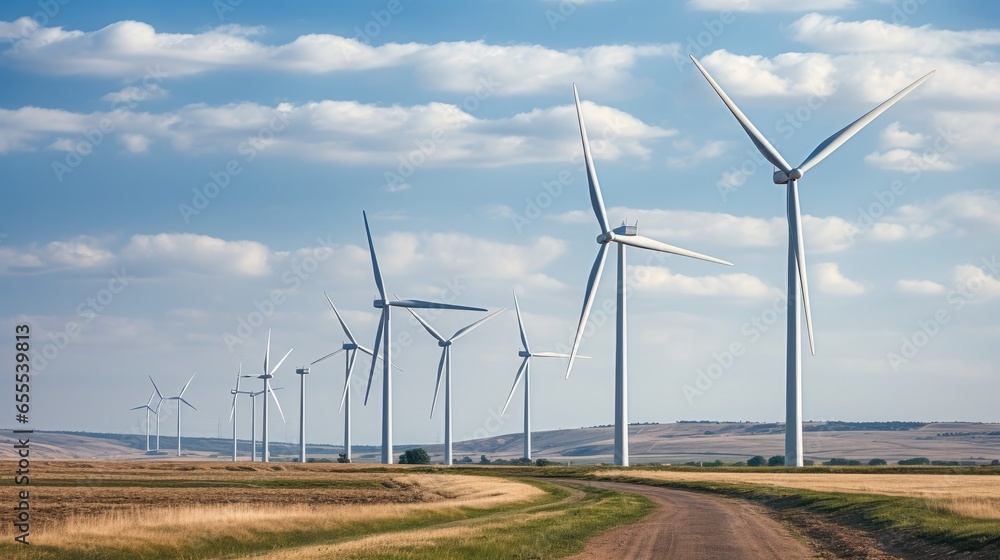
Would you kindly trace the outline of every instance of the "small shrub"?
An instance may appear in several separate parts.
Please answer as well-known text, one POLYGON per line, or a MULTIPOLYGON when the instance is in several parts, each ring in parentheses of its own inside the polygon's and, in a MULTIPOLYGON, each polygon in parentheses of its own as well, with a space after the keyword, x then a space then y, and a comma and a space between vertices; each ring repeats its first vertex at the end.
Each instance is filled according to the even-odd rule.
POLYGON ((347 458, 346 453, 342 453, 338 455, 337 463, 351 463, 351 459, 347 458))
POLYGON ((871 459, 868 463, 869 466, 884 466, 888 464, 886 460, 878 458, 873 458, 875 459, 871 459))
POLYGON ((487 458, 485 454, 482 454, 479 463, 482 464, 489 464, 491 463, 490 459, 487 458))
POLYGON ((772 467, 781 466, 785 466, 785 456, 781 455, 776 455, 769 458, 767 462, 768 466, 772 467))
POLYGON ((555 462, 548 459, 542 458, 540 458, 535 461, 535 466, 542 467, 551 466, 556 464, 555 462))
POLYGON ((751 467, 758 467, 763 466, 767 464, 767 460, 762 456, 758 455, 751 458, 747 461, 747 465, 751 467))
POLYGON ((401 464, 430 464, 430 458, 428 453, 422 448, 414 448, 408 450, 401 455, 398 462, 401 464))
POLYGON ((532 466, 532 462, 529 458, 520 457, 522 458, 517 458, 510 461, 510 465, 525 466, 532 466))
POLYGON ((861 461, 842 458, 834 458, 822 464, 830 466, 856 466, 861 465, 861 461))
POLYGON ((928 458, 921 457, 919 458, 915 458, 900 460, 898 462, 899 465, 907 466, 910 465, 930 465, 931 463, 928 458))
POLYGON ((468 456, 463 456, 458 462, 458 463, 465 464, 469 464, 473 462, 472 458, 468 456))

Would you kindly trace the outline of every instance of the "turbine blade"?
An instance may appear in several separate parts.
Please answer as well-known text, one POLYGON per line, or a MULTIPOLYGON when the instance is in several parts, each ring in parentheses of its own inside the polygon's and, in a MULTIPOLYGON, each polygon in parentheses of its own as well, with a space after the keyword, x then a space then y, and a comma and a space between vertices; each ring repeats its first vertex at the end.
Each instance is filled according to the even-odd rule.
POLYGON ((796 266, 801 289, 801 297, 805 315, 807 332, 811 353, 815 356, 815 349, 806 269, 805 260, 805 252, 798 196, 797 181, 790 181, 788 186, 789 190, 789 207, 790 216, 794 215, 794 226, 790 223, 795 242, 793 246, 795 254, 796 266))
POLYGON ((346 402, 346 398, 349 392, 352 375, 357 355, 355 351, 350 356, 348 367, 347 375, 345 379, 345 384, 340 405, 339 412, 342 412, 346 402))
POLYGON ((591 308, 595 299, 608 248, 609 243, 603 243, 600 247, 599 252, 593 266, 585 293, 585 297, 580 319, 571 352, 571 356, 567 366, 566 379, 568 379, 579 347, 591 308))
POLYGON ((434 412, 438 395, 442 376, 449 347, 445 346, 442 350, 435 387, 430 416, 432 419, 434 412))
POLYGON ((348 338, 353 344, 358 344, 355 338, 351 332, 337 309, 328 295, 324 291, 324 295, 330 304, 334 311, 341 325, 343 330, 348 338))
POLYGON ((441 342, 447 341, 430 325, 411 308, 406 308, 409 312, 425 329, 430 335, 436 339, 441 342))
POLYGON ((272 375, 277 371, 288 356, 289 356, 293 349, 290 349, 273 368, 270 373, 272 375))
POLYGON ((152 384, 157 395, 160 400, 164 400, 163 399, 162 395, 155 383, 150 374, 150 376, 148 376, 152 384))
POLYGON ((238 394, 234 394, 233 397, 233 401, 231 409, 231 415, 230 413, 229 423, 232 423, 234 417, 235 409, 236 399, 238 396, 238 394))
POLYGON ((488 310, 481 308, 436 302, 432 302, 421 300, 408 299, 406 300, 397 300, 389 301, 388 304, 395 307, 424 308, 454 310, 477 311, 484 312, 488 310))
POLYGON ((141 406, 134 407, 129 409, 129 411, 132 411, 147 408, 147 406, 145 405, 139 405, 141 406))
MULTIPOLYGON (((378 353, 381 342, 386 315, 389 311, 389 307, 384 307, 380 319, 377 330, 376 339, 373 354, 378 355, 378 353)), ((366 391, 364 404, 366 407, 369 397, 370 391, 376 368, 377 360, 372 360, 369 378, 366 391)))
POLYGON ((525 357, 522 362, 516 374, 514 382, 511 389, 508 397, 504 405, 503 409, 501 413, 501 417, 504 415, 520 382, 524 370, 529 360, 529 357, 525 357))
POLYGON ((190 384, 193 380, 196 375, 196 373, 195 373, 184 386, 178 396, 179 397, 183 396, 184 392, 185 392, 190 384))
POLYGON ((380 269, 378 265, 376 253, 373 244, 367 219, 366 213, 363 210, 363 215, 367 237, 372 263, 375 282, 381 298, 384 302, 386 299, 386 295, 380 269))
POLYGON ((153 392, 151 392, 150 397, 149 397, 145 406, 147 408, 149 408, 150 403, 151 404, 153 397, 156 394, 153 392))
POLYGON ((527 342, 525 329, 523 323, 521 314, 519 308, 518 301, 516 295, 516 291, 512 291, 515 305, 515 309, 518 323, 519 331, 520 336, 524 350, 530 354, 530 350, 527 342))
POLYGON ((269 353, 270 349, 271 329, 269 329, 268 332, 265 354, 263 369, 263 373, 266 374, 270 371, 269 368, 269 353))
MULTIPOLYGON (((547 352, 540 352, 532 354, 532 357, 547 358, 569 358, 572 357, 568 354, 563 353, 547 352)), ((576 359, 589 359, 592 357, 581 355, 576 355, 576 359)))
POLYGON ((197 410, 196 408, 187 401, 181 397, 178 397, 179 402, 182 402, 193 409, 193 410, 197 410))
POLYGON ((695 65, 727 106, 760 152, 769 162, 787 174, 791 171, 790 166, 738 107, 729 97, 693 55, 689 55, 695 65))
POLYGON ((276 389, 272 389, 265 379, 267 389, 275 404, 284 423, 286 421, 275 393, 276 389))
POLYGON ((666 244, 641 235, 616 235, 614 240, 618 242, 636 247, 688 257, 720 264, 732 266, 730 262, 666 244))
POLYGON ((457 331, 450 339, 453 342, 457 340, 478 327, 490 319, 508 309, 505 307, 457 331))
POLYGON ((593 161, 588 138, 582 113, 577 89, 574 82, 573 89, 575 104, 582 141, 586 167, 590 195, 592 206, 600 226, 602 233, 608 233, 610 229, 608 222, 607 215, 593 161))
MULTIPOLYGON (((377 360, 382 360, 381 355, 377 355, 370 349, 366 347, 359 345, 358 349, 364 352, 377 360)), ((398 371, 402 371, 402 369, 395 364, 391 364, 391 367, 398 371)))
POLYGON ((332 353, 326 355, 310 363, 312 364, 309 365, 314 365, 329 358, 339 354, 340 353, 345 352, 343 348, 340 349, 332 353))
POLYGON ((832 153, 850 138, 890 107, 928 79, 935 71, 931 71, 891 97, 846 127, 831 136, 818 146, 803 162, 799 167, 800 171, 804 173, 832 153))

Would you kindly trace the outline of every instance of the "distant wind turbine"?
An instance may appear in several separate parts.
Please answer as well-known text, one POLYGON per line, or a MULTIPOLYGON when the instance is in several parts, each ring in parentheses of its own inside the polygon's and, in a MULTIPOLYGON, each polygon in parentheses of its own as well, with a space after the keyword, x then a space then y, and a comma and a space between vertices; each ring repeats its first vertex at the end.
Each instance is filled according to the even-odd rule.
POLYGON ((344 320, 328 295, 324 292, 325 297, 333 309, 342 328, 349 342, 343 343, 341 348, 318 359, 310 364, 314 365, 345 351, 345 383, 339 410, 344 413, 344 452, 345 458, 349 463, 352 459, 351 440, 351 413, 350 409, 351 401, 349 388, 358 349, 374 359, 382 359, 374 355, 374 351, 359 344, 344 320))
POLYGON ((788 230, 787 297, 786 378, 786 414, 785 465, 803 467, 801 396, 801 350, 799 294, 800 287, 807 332, 811 353, 815 356, 815 349, 805 261, 805 252, 798 192, 798 182, 806 172, 828 156, 882 113, 929 78, 933 71, 920 78, 863 116, 820 143, 798 167, 792 168, 729 97, 693 55, 691 59, 729 109, 764 158, 777 168, 773 176, 774 184, 787 184, 786 211, 788 230))
POLYGON ((575 83, 573 89, 584 154, 592 206, 601 228, 601 234, 596 238, 600 248, 588 281, 584 302, 565 377, 569 377, 595 297, 610 243, 618 243, 617 313, 615 416, 615 442, 614 461, 616 465, 628 466, 627 373, 626 269, 625 248, 629 245, 639 248, 684 256, 726 265, 732 264, 719 259, 669 245, 637 234, 637 227, 624 225, 611 231, 591 153, 577 90, 575 83))
POLYGON ((459 339, 506 309, 505 307, 469 325, 460 329, 450 338, 446 339, 412 309, 407 309, 413 316, 438 343, 442 350, 430 415, 432 418, 435 408, 443 373, 445 380, 445 452, 444 465, 453 465, 452 440, 452 394, 451 381, 452 377, 451 356, 452 345, 459 339))
MULTIPOLYGON (((189 403, 183 396, 196 374, 195 372, 177 396, 168 397, 164 400, 173 400, 177 402, 177 455, 181 456, 181 402, 194 410, 198 410, 194 406, 189 403)), ((159 395, 159 392, 154 383, 154 388, 159 395)))
POLYGON ((149 419, 150 412, 156 413, 155 409, 150 406, 153 398, 156 394, 155 390, 150 395, 146 404, 131 408, 130 410, 136 410, 145 409, 146 413, 146 452, 150 452, 150 417, 149 419))
POLYGON ((158 398, 158 402, 153 411, 156 418, 156 451, 159 452, 160 450, 160 422, 158 414, 159 409, 164 399, 161 394, 151 376, 149 374, 149 378, 153 386, 155 392, 158 398))
POLYGON ((242 375, 242 361, 240 361, 239 367, 236 379, 236 388, 230 391, 233 396, 230 420, 233 424, 233 462, 237 462, 237 428, 236 413, 238 396, 242 394, 248 395, 252 395, 253 391, 240 390, 240 386, 241 378, 245 376, 242 375))
MULTIPOLYGON (((363 212, 367 238, 370 251, 375 282, 380 296, 373 302, 373 306, 381 311, 373 353, 378 354, 380 343, 384 346, 382 358, 383 365, 382 434, 382 464, 393 464, 392 435, 392 385, 391 372, 392 368, 391 351, 391 307, 448 309, 455 310, 486 311, 486 309, 418 300, 388 300, 372 240, 366 214, 363 212)), ((367 402, 376 366, 376 360, 372 360, 365 400, 367 402)))
MULTIPOLYGON (((291 348, 274 367, 269 369, 270 358, 269 357, 271 332, 269 328, 263 367, 263 373, 255 377, 264 381, 264 393, 270 394, 276 405, 283 422, 285 421, 280 405, 270 385, 270 381, 274 376, 274 374, 292 351, 291 348)), ((268 402, 267 395, 265 394, 262 406, 262 462, 269 462, 268 414, 268 402)))
MULTIPOLYGON (((527 341, 527 337, 517 299, 516 292, 513 292, 516 313, 522 347, 518 354, 523 360, 517 372, 511 390, 501 413, 501 418, 505 413, 519 384, 523 377, 524 385, 524 458, 530 460, 531 454, 530 409, 530 379, 529 374, 531 357, 548 358, 570 358, 569 354, 550 352, 531 352, 527 341)), ((590 358, 578 354, 577 358, 590 358)))

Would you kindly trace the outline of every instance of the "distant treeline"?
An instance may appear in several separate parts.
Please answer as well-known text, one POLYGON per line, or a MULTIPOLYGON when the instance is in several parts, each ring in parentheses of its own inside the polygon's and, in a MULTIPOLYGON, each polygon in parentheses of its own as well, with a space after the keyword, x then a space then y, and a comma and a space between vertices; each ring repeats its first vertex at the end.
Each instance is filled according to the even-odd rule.
POLYGON ((842 431, 904 431, 922 428, 928 423, 916 422, 903 422, 899 421, 881 422, 850 422, 832 421, 817 425, 807 425, 803 427, 803 432, 842 431))

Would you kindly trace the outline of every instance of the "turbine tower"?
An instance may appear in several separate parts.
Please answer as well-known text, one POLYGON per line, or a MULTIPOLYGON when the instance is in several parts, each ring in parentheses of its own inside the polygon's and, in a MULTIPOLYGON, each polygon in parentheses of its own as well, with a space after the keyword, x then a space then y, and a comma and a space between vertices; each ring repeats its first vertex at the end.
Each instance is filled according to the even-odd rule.
POLYGON ((306 377, 310 372, 309 367, 301 367, 296 369, 296 374, 300 376, 300 448, 299 463, 306 463, 305 419, 306 402, 305 397, 306 377))
MULTIPOLYGON (((177 403, 177 456, 181 456, 181 402, 194 410, 198 410, 186 400, 183 395, 196 375, 195 372, 177 396, 168 397, 164 400, 175 400, 177 403)), ((160 393, 156 387, 154 381, 154 388, 158 394, 160 393)))
POLYGON ((149 415, 151 411, 156 415, 155 409, 150 406, 152 400, 156 393, 154 390, 150 395, 146 404, 135 407, 129 409, 130 411, 134 410, 145 409, 146 413, 146 453, 150 451, 150 421, 149 415))
POLYGON ((445 374, 445 450, 444 465, 453 465, 452 440, 452 394, 451 381, 452 377, 451 356, 451 346, 459 339, 506 309, 505 307, 469 325, 460 329, 450 338, 446 339, 412 309, 407 309, 413 316, 438 343, 442 350, 430 415, 432 418, 435 408, 443 373, 445 374))
POLYGON ((291 348, 273 368, 269 369, 270 358, 269 360, 271 332, 269 328, 263 367, 264 365, 263 373, 255 377, 264 381, 264 387, 262 391, 264 398, 262 405, 262 462, 269 462, 268 414, 268 401, 267 396, 269 393, 276 405, 283 422, 285 421, 280 405, 269 383, 270 379, 274 377, 274 374, 291 352, 291 348))
POLYGON ((240 390, 240 386, 241 378, 245 376, 242 375, 242 361, 240 361, 238 373, 236 379, 236 388, 230 391, 233 397, 230 420, 233 424, 233 462, 237 462, 237 433, 236 408, 238 396, 242 394, 253 395, 253 391, 240 390))
MULTIPOLYGON (((534 357, 547 358, 570 358, 569 354, 549 352, 542 352, 532 353, 529 348, 525 330, 515 291, 513 294, 521 342, 523 349, 518 352, 518 356, 523 358, 521 365, 518 370, 511 390, 501 413, 501 417, 504 415, 522 378, 524 379, 524 458, 531 461, 530 403, 530 385, 529 380, 530 358, 534 357)), ((590 358, 581 355, 576 358, 590 358)))
POLYGON ((639 235, 636 226, 623 225, 613 230, 609 227, 606 211, 593 162, 577 90, 574 83, 573 89, 581 136, 592 205, 602 233, 596 238, 600 248, 589 278, 581 315, 565 376, 569 377, 597 291, 609 244, 613 242, 618 244, 616 372, 615 397, 615 441, 614 464, 628 467, 627 373, 626 270, 626 246, 630 245, 634 247, 684 256, 731 266, 729 262, 676 247, 639 235))
MULTIPOLYGON (((380 343, 384 346, 382 358, 383 375, 382 426, 382 464, 393 464, 392 441, 392 429, 391 336, 390 307, 448 309, 486 312, 486 309, 418 300, 388 300, 372 240, 366 214, 363 212, 367 238, 371 257, 375 282, 380 296, 373 302, 373 306, 381 311, 373 354, 378 354, 380 343)), ((367 403, 376 366, 376 360, 372 360, 365 401, 367 403)))
POLYGON ((882 113, 929 78, 933 71, 920 78, 855 121, 820 143, 798 167, 792 168, 728 96, 695 57, 690 56, 694 63, 735 117, 763 157, 777 168, 773 176, 774 184, 786 185, 786 213, 788 229, 787 300, 788 307, 786 353, 786 418, 785 465, 803 467, 801 395, 801 337, 799 331, 801 318, 799 305, 800 291, 811 354, 815 355, 815 350, 805 262, 805 252, 798 192, 798 182, 808 170, 828 156, 882 113))
POLYGON ((351 442, 351 414, 350 409, 351 401, 349 388, 358 349, 374 359, 379 359, 372 350, 359 344, 328 295, 324 292, 325 297, 332 307, 343 330, 349 341, 342 344, 341 348, 314 361, 310 365, 314 365, 336 355, 345 352, 345 383, 340 406, 340 411, 344 413, 344 452, 345 458, 349 463, 352 459, 351 442))

